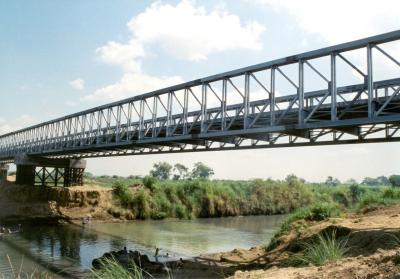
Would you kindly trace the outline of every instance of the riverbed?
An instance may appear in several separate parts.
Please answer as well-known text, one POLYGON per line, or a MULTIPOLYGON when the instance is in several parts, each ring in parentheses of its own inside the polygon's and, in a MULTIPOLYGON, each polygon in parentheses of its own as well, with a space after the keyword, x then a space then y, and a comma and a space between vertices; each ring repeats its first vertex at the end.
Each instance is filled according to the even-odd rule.
POLYGON ((154 254, 156 247, 160 248, 161 259, 166 261, 178 258, 189 258, 203 254, 231 250, 235 248, 242 248, 247 249, 259 245, 267 244, 270 239, 279 226, 285 216, 279 215, 271 216, 254 216, 198 219, 194 220, 183 220, 139 221, 120 223, 94 223, 86 225, 84 227, 71 224, 52 226, 23 226, 23 232, 13 235, 5 236, 0 242, 0 274, 11 275, 13 268, 16 273, 20 268, 22 262, 22 272, 42 271, 72 277, 84 277, 90 268, 92 260, 112 250, 121 250, 124 246, 131 250, 138 250, 146 254, 151 258, 154 254), (7 258, 7 254, 11 260, 11 266, 7 258))

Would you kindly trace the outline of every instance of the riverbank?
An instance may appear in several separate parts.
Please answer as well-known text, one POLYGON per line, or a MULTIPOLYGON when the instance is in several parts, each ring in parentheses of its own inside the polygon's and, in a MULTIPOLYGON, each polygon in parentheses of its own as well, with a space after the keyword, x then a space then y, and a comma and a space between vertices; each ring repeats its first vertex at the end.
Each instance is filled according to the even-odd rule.
MULTIPOLYGON (((368 206, 357 212, 342 212, 337 215, 326 215, 321 221, 314 218, 300 218, 290 223, 284 231, 280 231, 274 240, 268 245, 262 245, 248 249, 235 249, 231 251, 200 255, 192 259, 169 261, 165 265, 176 278, 184 278, 189 275, 193 278, 228 278, 232 279, 291 278, 301 279, 312 278, 396 278, 400 273, 400 205, 385 206, 376 204, 368 206), (308 255, 308 249, 314 249, 320 254, 308 255), (319 248, 321 238, 330 242, 319 248)), ((143 270, 157 276, 166 275, 164 264, 151 262, 147 258, 141 261, 143 270)), ((124 257, 125 253, 121 251, 114 254, 115 258, 124 257)), ((107 258, 112 259, 111 254, 104 254, 103 259, 107 258)), ((132 251, 128 254, 137 257, 138 253, 132 251)))
POLYGON ((18 185, 12 182, 3 182, 0 186, 0 220, 3 222, 9 222, 13 223, 20 222, 32 222, 55 223, 64 221, 69 222, 79 222, 81 218, 88 217, 101 221, 112 221, 113 217, 107 210, 113 205, 112 189, 95 186, 81 186, 65 188, 57 187, 37 187, 18 185))
POLYGON ((279 237, 279 244, 268 252, 266 247, 260 246, 249 250, 237 249, 230 252, 212 254, 203 256, 203 259, 214 261, 220 268, 237 266, 238 270, 229 279, 286 278, 306 279, 311 278, 396 278, 400 273, 400 204, 392 206, 371 206, 358 213, 349 213, 339 217, 331 218, 321 221, 311 221, 299 220, 291 224, 290 229, 279 237), (333 231, 337 242, 343 243, 345 251, 343 258, 336 260, 329 261, 321 265, 315 264, 301 264, 298 260, 304 255, 307 244, 315 245, 321 235, 332 235, 333 231))
MULTIPOLYGON (((116 187, 99 187, 95 185, 66 188, 35 187, 21 186, 10 183, 0 186, 0 198, 1 214, 9 219, 45 220, 50 219, 80 223, 81 218, 89 215, 95 221, 91 229, 75 226, 74 231, 68 239, 73 239, 73 246, 61 249, 67 251, 79 251, 79 237, 83 232, 90 233, 89 240, 92 246, 93 236, 100 237, 109 236, 115 244, 115 250, 123 248, 122 244, 132 235, 131 241, 136 242, 135 236, 139 235, 145 237, 147 247, 155 247, 152 240, 160 238, 152 233, 165 228, 165 236, 172 237, 169 241, 187 246, 192 242, 197 231, 204 232, 203 226, 188 232, 186 220, 181 225, 185 232, 171 236, 171 227, 177 227, 177 219, 170 219, 163 221, 147 221, 148 226, 141 222, 133 232, 126 226, 136 222, 120 222, 128 220, 125 214, 115 215, 111 208, 131 215, 133 220, 140 217, 140 204, 147 204, 147 209, 154 213, 163 212, 175 214, 174 202, 189 205, 188 201, 198 201, 191 209, 194 217, 200 217, 196 213, 202 212, 201 208, 227 208, 236 200, 239 214, 249 209, 257 209, 260 214, 269 212, 271 208, 293 211, 272 239, 269 245, 265 239, 265 244, 249 249, 235 249, 229 252, 213 253, 203 253, 194 260, 185 260, 176 264, 174 268, 181 274, 190 274, 196 271, 199 277, 206 271, 220 277, 243 278, 322 278, 327 274, 334 278, 337 270, 344 272, 338 274, 344 278, 366 278, 375 274, 390 275, 394 272, 400 272, 397 267, 400 240, 400 205, 400 189, 387 187, 339 186, 335 187, 308 185, 298 180, 286 181, 257 180, 244 182, 204 181, 160 181, 155 185, 137 184, 122 188, 128 192, 132 203, 125 203, 116 187), (332 236, 333 231, 335 240, 346 243, 347 249, 342 257, 317 265, 298 261, 306 252, 305 246, 314 247, 320 236, 332 236), (159 208, 158 197, 166 195, 171 211, 159 208), (103 229, 96 228, 96 232, 92 230, 98 221, 105 222, 103 229), (302 197, 309 197, 309 206, 304 206, 302 197), (250 205, 243 205, 250 197, 254 197, 250 205), (231 197, 226 194, 238 188, 231 197), (187 243, 183 244, 185 236, 190 236, 187 243), (138 197, 143 197, 143 192, 146 197, 145 203, 138 197), (120 236, 115 240, 116 232, 121 232, 120 236), (351 273, 355 267, 360 273, 351 273), (106 224, 118 220, 119 224, 106 224), (158 224, 157 230, 152 224, 158 224), (209 207, 212 200, 213 207, 209 207)), ((59 231, 56 236, 63 240, 66 234, 59 231)), ((219 223, 230 218, 212 219, 219 223)), ((218 251, 231 250, 234 246, 224 249, 222 245, 218 251)), ((214 211, 213 217, 220 213, 225 211, 214 211)), ((205 239, 204 244, 210 243, 210 239, 205 239)), ((240 227, 246 227, 246 223, 241 223, 240 227)), ((225 238, 230 232, 222 234, 225 238)), ((170 251, 175 251, 175 247, 171 247, 170 251)), ((234 244, 239 247, 237 239, 234 244)))
MULTIPOLYGON (((100 179, 93 178, 83 186, 65 188, 57 187, 37 187, 18 185, 12 182, 6 182, 0 185, 0 221, 13 221, 52 221, 61 220, 73 222, 79 222, 81 218, 89 217, 92 221, 103 221, 112 222, 142 219, 158 219, 171 218, 186 219, 233 216, 286 214, 296 209, 311 203, 313 199, 312 191, 297 180, 289 181, 258 180, 246 181, 219 181, 201 180, 163 181, 146 178, 141 181, 115 179, 106 185, 102 184, 100 179)), ((14 180, 10 176, 8 180, 14 180)))

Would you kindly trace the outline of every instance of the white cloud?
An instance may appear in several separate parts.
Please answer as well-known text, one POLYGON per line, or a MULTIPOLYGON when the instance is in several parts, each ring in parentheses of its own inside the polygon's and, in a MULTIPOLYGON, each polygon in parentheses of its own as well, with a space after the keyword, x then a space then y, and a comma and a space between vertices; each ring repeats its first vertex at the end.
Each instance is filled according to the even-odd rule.
POLYGON ((97 100, 112 101, 119 100, 127 97, 132 96, 139 94, 148 92, 156 89, 166 87, 183 82, 180 76, 165 77, 157 77, 141 73, 125 73, 119 82, 96 90, 93 94, 83 97, 82 100, 89 101, 99 101, 97 100))
POLYGON ((76 103, 72 101, 68 100, 65 102, 65 105, 71 107, 75 107, 76 105, 76 103))
POLYGON ((0 120, 0 135, 4 134, 21 129, 31 125, 35 122, 35 118, 29 115, 25 114, 20 116, 15 119, 7 121, 6 119, 2 118, 0 120))
POLYGON ((380 0, 382 1, 370 0, 361 1, 353 0, 337 0, 333 1, 307 0, 300 1, 296 0, 256 0, 260 3, 264 5, 268 8, 272 8, 279 12, 287 13, 294 18, 302 29, 309 33, 318 34, 330 43, 340 43, 385 32, 392 31, 399 28, 398 11, 400 7, 400 2, 395 0, 380 0))
POLYGON ((184 0, 175 6, 158 2, 154 3, 142 13, 132 19, 128 24, 128 26, 134 37, 143 44, 155 44, 159 46, 169 54, 181 59, 194 61, 206 59, 209 54, 234 49, 261 49, 260 37, 264 30, 264 26, 255 21, 251 21, 243 24, 238 16, 217 8, 208 13, 204 7, 200 6, 195 6, 193 2, 184 0))
POLYGON ((169 86, 184 81, 180 76, 154 76, 143 71, 141 67, 143 60, 148 56, 146 50, 150 47, 158 47, 168 54, 176 58, 191 61, 205 60, 210 54, 235 49, 261 49, 260 37, 264 30, 262 25, 254 21, 243 24, 238 16, 218 8, 214 8, 210 13, 202 6, 197 6, 193 1, 183 0, 175 6, 158 1, 149 6, 145 11, 132 18, 128 23, 128 27, 131 33, 131 37, 127 43, 123 43, 112 41, 96 49, 96 54, 99 60, 104 63, 121 67, 123 71, 123 77, 115 83, 96 90, 94 93, 81 98, 86 101, 109 101, 124 98, 169 86))
POLYGON ((126 44, 122 44, 117 42, 112 41, 101 47, 96 50, 96 53, 101 61, 107 64, 114 65, 118 65, 122 67, 126 71, 131 71, 136 72, 140 71, 140 67, 141 61, 137 60, 140 58, 143 58, 145 55, 144 49, 142 45, 139 41, 133 39, 126 44))
MULTIPOLYGON (((337 0, 333 1, 309 0, 297 1, 299 0, 256 0, 257 3, 268 9, 272 9, 277 12, 280 16, 285 15, 294 19, 299 28, 305 32, 305 39, 310 42, 308 35, 317 35, 329 44, 335 44, 342 43, 395 30, 399 28, 399 22, 398 11, 400 8, 400 2, 395 0, 383 0, 379 1, 371 0, 360 1, 356 0, 337 0)), ((400 68, 386 58, 381 58, 374 54, 374 79, 378 80, 398 77, 400 68)), ((352 62, 365 72, 367 67, 366 62, 366 51, 352 52, 346 55, 352 62)), ((385 50, 400 61, 400 43, 382 46, 385 50)), ((352 74, 359 78, 359 74, 352 71, 352 74)), ((379 51, 373 50, 375 54, 379 51)))
POLYGON ((83 79, 79 78, 76 79, 71 81, 70 80, 69 84, 73 89, 78 90, 80 91, 84 89, 85 83, 83 79))

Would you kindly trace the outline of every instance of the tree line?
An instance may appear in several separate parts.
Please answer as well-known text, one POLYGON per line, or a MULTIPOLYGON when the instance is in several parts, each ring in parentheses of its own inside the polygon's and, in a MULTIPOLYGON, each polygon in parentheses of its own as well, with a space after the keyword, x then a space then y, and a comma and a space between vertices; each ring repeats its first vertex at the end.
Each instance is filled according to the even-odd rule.
MULTIPOLYGON (((370 186, 388 186, 390 185, 394 187, 400 187, 400 175, 392 175, 388 177, 384 176, 379 176, 375 178, 370 177, 366 177, 362 180, 361 184, 363 185, 370 186)), ((338 179, 331 176, 327 176, 329 177, 325 180, 325 184, 329 186, 336 186, 342 184, 353 185, 359 183, 354 179, 350 179, 346 181, 343 183, 338 179)))
POLYGON ((159 162, 154 164, 153 163, 153 167, 150 172, 150 176, 162 180, 166 180, 171 179, 176 180, 199 179, 208 179, 214 174, 214 170, 208 166, 201 162, 197 162, 191 170, 183 164, 177 163, 173 166, 166 162, 159 162))

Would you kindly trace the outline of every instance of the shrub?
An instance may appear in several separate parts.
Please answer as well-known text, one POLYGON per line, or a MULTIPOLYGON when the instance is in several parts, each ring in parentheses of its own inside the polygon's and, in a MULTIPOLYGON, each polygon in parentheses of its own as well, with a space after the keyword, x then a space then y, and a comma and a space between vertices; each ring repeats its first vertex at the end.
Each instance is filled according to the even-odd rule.
POLYGON ((400 187, 400 175, 392 175, 389 177, 389 181, 393 187, 400 187))
POLYGON ((344 206, 347 207, 349 206, 349 202, 347 197, 345 193, 340 191, 339 191, 332 193, 332 197, 335 202, 344 206))
POLYGON ((181 204, 177 204, 175 208, 175 216, 180 219, 184 219, 188 217, 188 215, 185 209, 181 204))
POLYGON ((306 242, 302 244, 303 253, 299 255, 295 255, 292 259, 300 265, 307 265, 311 264, 313 265, 320 266, 343 258, 348 249, 346 248, 347 240, 338 241, 336 238, 336 232, 334 231, 330 234, 319 234, 315 242, 306 242))
POLYGON ((152 191, 154 191, 156 182, 157 182, 157 179, 155 177, 149 176, 147 176, 142 179, 143 185, 147 188, 152 191))
POLYGON ((127 185, 120 181, 115 181, 112 187, 113 191, 113 192, 119 199, 122 205, 127 207, 130 206, 133 201, 133 196, 127 185))
POLYGON ((148 275, 150 275, 145 272, 139 267, 132 262, 129 264, 129 268, 126 268, 119 263, 114 259, 108 259, 108 258, 100 261, 100 269, 91 269, 92 277, 96 279, 112 279, 116 278, 123 279, 141 279, 148 275))
POLYGON ((143 190, 139 190, 135 195, 133 201, 133 206, 135 210, 136 214, 136 217, 140 219, 145 219, 149 218, 152 214, 151 215, 150 202, 150 198, 147 192, 143 190))
POLYGON ((334 217, 340 215, 340 210, 338 205, 334 203, 316 203, 316 204, 308 207, 302 208, 297 209, 292 213, 288 215, 288 216, 282 224, 280 228, 274 235, 271 239, 270 242, 266 248, 267 252, 273 249, 279 244, 279 238, 290 230, 292 223, 293 223, 299 220, 314 221, 321 221, 326 219, 330 217, 334 217))
POLYGON ((387 205, 390 203, 390 199, 388 199, 381 196, 383 195, 372 193, 368 193, 361 198, 358 204, 358 209, 361 209, 366 207, 370 205, 387 205))
POLYGON ((354 204, 359 200, 360 196, 362 193, 363 192, 361 188, 356 184, 352 184, 349 188, 350 193, 352 202, 354 204))

